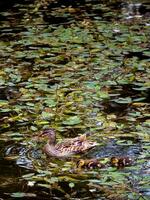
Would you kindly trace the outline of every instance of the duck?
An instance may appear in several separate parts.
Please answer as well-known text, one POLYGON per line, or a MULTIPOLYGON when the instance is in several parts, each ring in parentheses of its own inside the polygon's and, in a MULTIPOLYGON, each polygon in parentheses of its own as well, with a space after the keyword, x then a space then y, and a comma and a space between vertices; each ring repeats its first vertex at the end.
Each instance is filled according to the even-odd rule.
POLYGON ((44 145, 43 151, 49 156, 62 158, 63 157, 69 157, 76 154, 84 153, 89 150, 97 146, 98 144, 99 143, 88 140, 87 139, 88 134, 86 134, 86 133, 74 138, 64 139, 62 142, 58 143, 57 144, 56 138, 56 134, 54 129, 50 128, 42 131, 41 136, 44 137, 46 136, 48 139, 47 144, 44 145))
POLYGON ((81 159, 77 161, 76 166, 77 168, 82 169, 80 168, 88 169, 103 168, 104 166, 104 164, 100 163, 101 162, 97 159, 89 159, 83 160, 85 159, 81 159))
POLYGON ((126 157, 111 157, 110 162, 111 166, 113 167, 117 167, 119 169, 123 168, 127 166, 131 166, 133 163, 133 159, 129 157, 125 156, 126 157))

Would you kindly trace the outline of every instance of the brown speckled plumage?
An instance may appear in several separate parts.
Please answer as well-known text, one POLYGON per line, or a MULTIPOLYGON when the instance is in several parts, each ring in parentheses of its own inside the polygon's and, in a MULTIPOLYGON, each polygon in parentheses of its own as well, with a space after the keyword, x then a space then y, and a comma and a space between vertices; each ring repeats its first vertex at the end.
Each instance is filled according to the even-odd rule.
POLYGON ((98 145, 96 144, 98 143, 87 140, 86 135, 87 134, 84 134, 78 137, 67 139, 63 140, 63 142, 59 143, 56 142, 56 135, 54 130, 52 129, 48 129, 43 131, 42 136, 48 136, 48 141, 46 145, 44 147, 44 151, 48 156, 61 157, 68 157, 74 154, 83 153, 92 148, 96 146, 98 145))

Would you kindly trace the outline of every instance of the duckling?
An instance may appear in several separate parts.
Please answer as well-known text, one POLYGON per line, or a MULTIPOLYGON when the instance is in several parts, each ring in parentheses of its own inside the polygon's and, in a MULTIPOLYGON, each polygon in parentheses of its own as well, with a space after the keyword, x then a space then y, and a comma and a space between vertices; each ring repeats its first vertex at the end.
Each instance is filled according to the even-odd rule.
POLYGON ((132 165, 133 161, 130 157, 112 157, 110 161, 111 166, 116 167, 119 169, 123 168, 123 167, 132 165))
POLYGON ((76 164, 77 168, 81 168, 79 169, 83 168, 88 169, 103 168, 104 166, 104 164, 100 163, 99 160, 95 159, 89 159, 83 160, 85 159, 81 159, 79 160, 78 160, 76 164))
POLYGON ((44 151, 48 156, 52 156, 61 158, 64 157, 68 157, 75 154, 83 153, 92 148, 98 145, 98 143, 88 140, 87 139, 87 134, 84 134, 80 136, 74 138, 66 139, 60 143, 57 143, 56 141, 56 137, 55 130, 53 129, 47 129, 43 131, 41 135, 42 137, 44 136, 48 136, 48 141, 46 145, 44 147, 44 151))

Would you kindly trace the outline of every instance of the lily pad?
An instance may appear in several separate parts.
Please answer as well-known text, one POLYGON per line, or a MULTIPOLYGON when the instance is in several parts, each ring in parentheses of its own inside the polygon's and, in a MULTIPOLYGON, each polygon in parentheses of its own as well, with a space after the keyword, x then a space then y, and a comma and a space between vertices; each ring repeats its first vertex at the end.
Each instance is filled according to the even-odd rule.
POLYGON ((68 117, 67 120, 63 121, 62 123, 65 125, 75 125, 81 123, 81 121, 80 117, 76 116, 71 116, 73 117, 68 117))

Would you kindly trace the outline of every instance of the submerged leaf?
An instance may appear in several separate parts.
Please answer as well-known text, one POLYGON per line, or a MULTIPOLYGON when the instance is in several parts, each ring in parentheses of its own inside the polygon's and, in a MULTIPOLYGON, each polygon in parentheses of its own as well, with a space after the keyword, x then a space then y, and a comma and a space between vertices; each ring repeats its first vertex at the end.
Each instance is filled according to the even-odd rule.
POLYGON ((36 197, 37 195, 33 193, 29 193, 19 192, 15 192, 17 193, 13 193, 9 196, 17 198, 26 197, 36 197))

